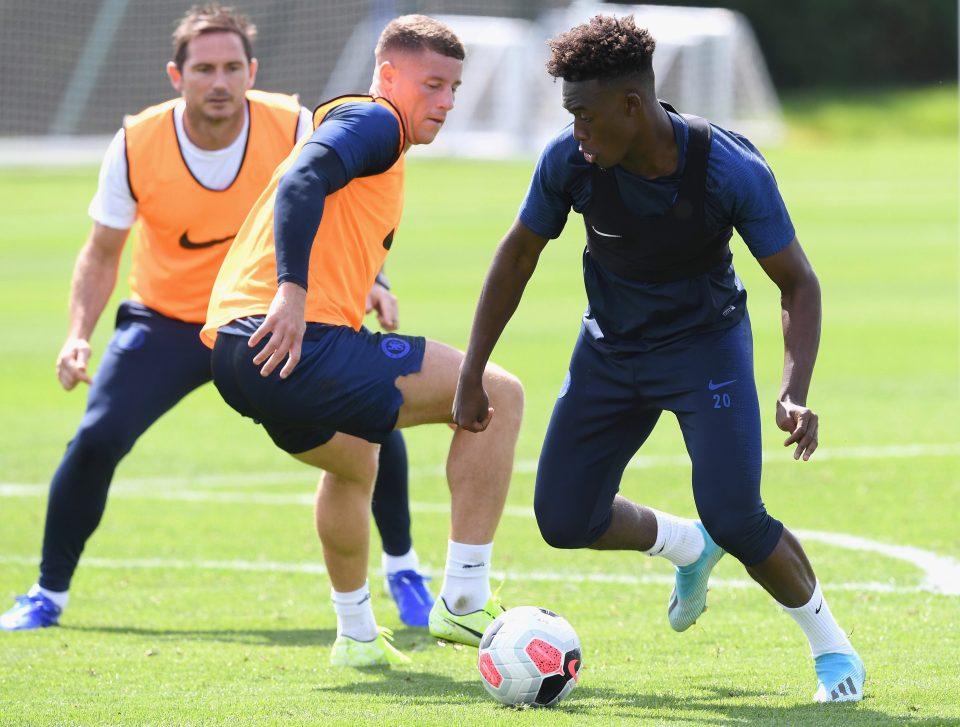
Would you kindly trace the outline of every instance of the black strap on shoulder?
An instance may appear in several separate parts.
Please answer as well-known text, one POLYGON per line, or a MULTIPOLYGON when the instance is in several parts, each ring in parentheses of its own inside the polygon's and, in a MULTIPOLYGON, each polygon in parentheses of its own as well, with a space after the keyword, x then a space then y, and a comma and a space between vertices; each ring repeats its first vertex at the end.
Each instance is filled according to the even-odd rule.
POLYGON ((708 159, 712 137, 712 131, 709 123, 701 117, 689 115, 684 115, 689 131, 686 155, 686 162, 679 195, 690 202, 694 210, 702 210, 705 194, 705 185, 708 159))

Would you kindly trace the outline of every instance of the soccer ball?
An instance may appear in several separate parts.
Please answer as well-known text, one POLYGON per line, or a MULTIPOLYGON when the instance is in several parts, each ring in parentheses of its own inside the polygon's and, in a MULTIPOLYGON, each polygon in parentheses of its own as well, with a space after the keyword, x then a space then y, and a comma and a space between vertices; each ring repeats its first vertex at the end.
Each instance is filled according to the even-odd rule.
POLYGON ((484 686, 491 695, 503 704, 511 706, 524 705, 538 707, 553 706, 570 693, 578 681, 578 674, 582 665, 580 641, 572 626, 562 617, 548 610, 530 606, 507 609, 485 629, 479 648, 478 665, 484 686))

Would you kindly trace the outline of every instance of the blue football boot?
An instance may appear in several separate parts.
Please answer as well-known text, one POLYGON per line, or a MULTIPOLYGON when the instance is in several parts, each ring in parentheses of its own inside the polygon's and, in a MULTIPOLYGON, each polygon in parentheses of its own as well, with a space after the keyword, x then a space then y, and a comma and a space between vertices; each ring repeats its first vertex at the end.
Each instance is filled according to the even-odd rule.
POLYGON ((9 631, 20 630, 30 630, 58 625, 62 609, 41 593, 31 595, 22 595, 16 597, 14 606, 4 614, 0 615, 0 629, 9 631))
POLYGON ((700 522, 695 522, 696 527, 701 531, 704 541, 704 548, 697 560, 689 565, 676 567, 675 586, 668 603, 668 618, 671 626, 675 631, 682 632, 694 624, 701 614, 705 611, 709 577, 713 568, 726 551, 716 544, 700 522))
POLYGON ((812 701, 820 703, 861 701, 863 697, 863 687, 865 679, 865 669, 862 661, 857 653, 825 653, 815 659, 815 666, 818 682, 816 691, 812 701))
POLYGON ((429 619, 429 615, 435 599, 425 585, 425 581, 431 579, 413 570, 402 570, 386 575, 386 581, 388 589, 397 606, 401 620, 405 625, 413 627, 427 627, 429 619))

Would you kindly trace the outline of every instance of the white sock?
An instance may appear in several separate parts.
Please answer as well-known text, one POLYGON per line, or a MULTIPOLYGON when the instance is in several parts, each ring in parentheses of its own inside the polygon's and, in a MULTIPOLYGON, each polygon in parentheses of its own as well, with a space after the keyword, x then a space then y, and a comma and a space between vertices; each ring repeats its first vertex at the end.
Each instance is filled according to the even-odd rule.
POLYGON ((69 591, 53 591, 40 587, 39 584, 34 584, 28 592, 27 596, 33 596, 39 593, 45 596, 59 607, 61 611, 65 609, 68 602, 69 595, 69 591))
POLYGON ((358 641, 371 641, 377 637, 378 630, 372 608, 371 597, 367 582, 357 591, 342 593, 331 589, 331 597, 337 617, 337 636, 345 635, 358 641))
POLYGON ((696 526, 694 520, 674 516, 654 509, 648 508, 655 516, 657 523, 657 534, 655 544, 648 550, 643 552, 650 556, 662 556, 676 566, 683 566, 692 564, 700 557, 705 545, 702 533, 696 526))
POLYGON ((441 596, 452 613, 460 615, 483 609, 491 595, 489 576, 493 543, 480 545, 458 543, 451 540, 448 544, 448 551, 441 596))
POLYGON ((822 593, 819 581, 817 581, 811 599, 806 605, 796 608, 789 608, 781 605, 784 611, 792 617, 804 632, 810 644, 812 655, 814 659, 825 653, 846 653, 851 654, 856 653, 846 635, 839 627, 822 593))
POLYGON ((407 570, 419 571, 420 565, 416 551, 412 547, 406 554, 398 556, 389 555, 386 552, 382 553, 382 566, 384 574, 388 575, 407 570))

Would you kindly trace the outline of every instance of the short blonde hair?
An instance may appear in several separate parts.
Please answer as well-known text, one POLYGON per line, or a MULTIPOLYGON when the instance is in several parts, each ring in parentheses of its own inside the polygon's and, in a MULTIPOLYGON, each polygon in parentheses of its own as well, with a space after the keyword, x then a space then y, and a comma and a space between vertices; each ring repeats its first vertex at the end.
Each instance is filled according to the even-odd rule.
POLYGON ((384 54, 390 51, 399 51, 418 52, 425 49, 462 61, 465 57, 464 45, 447 25, 429 16, 413 14, 399 17, 391 21, 382 31, 375 50, 375 57, 379 63, 384 54))

